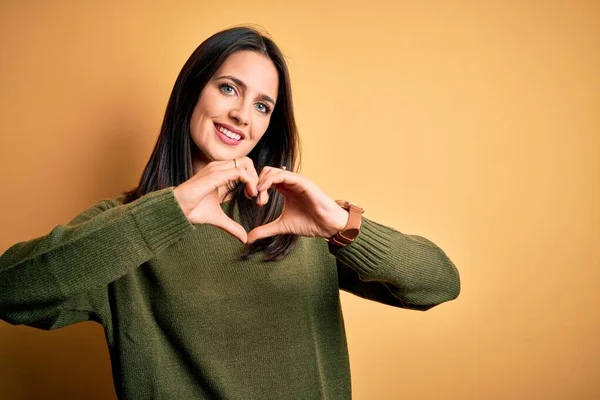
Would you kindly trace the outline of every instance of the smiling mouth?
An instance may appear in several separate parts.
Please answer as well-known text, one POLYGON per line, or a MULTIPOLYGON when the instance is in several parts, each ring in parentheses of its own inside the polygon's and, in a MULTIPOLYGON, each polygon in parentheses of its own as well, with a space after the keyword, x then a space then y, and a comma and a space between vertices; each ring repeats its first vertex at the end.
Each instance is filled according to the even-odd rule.
POLYGON ((231 139, 238 141, 241 141, 243 138, 243 136, 228 129, 220 125, 215 123, 215 125, 216 129, 224 135, 231 139))

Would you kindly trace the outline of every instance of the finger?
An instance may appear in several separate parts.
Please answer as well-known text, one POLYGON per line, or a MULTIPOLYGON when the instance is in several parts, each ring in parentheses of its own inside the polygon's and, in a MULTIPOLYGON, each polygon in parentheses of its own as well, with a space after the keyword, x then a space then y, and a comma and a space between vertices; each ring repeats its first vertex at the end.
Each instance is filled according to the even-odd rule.
POLYGON ((257 188, 259 191, 268 190, 270 187, 270 185, 266 187, 265 182, 270 178, 279 174, 284 174, 285 172, 286 171, 276 169, 272 169, 263 176, 259 181, 257 188))
MULTIPOLYGON (((258 188, 259 192, 262 196, 259 197, 261 201, 259 205, 264 205, 269 201, 269 197, 268 190, 278 183, 286 182, 287 181, 291 183, 290 179, 285 180, 286 173, 289 174, 287 171, 281 169, 273 168, 263 179, 259 184, 258 188)), ((285 195, 283 188, 276 189, 285 195)), ((292 177, 292 181, 295 179, 292 177)))
POLYGON ((264 166, 259 175, 259 181, 263 179, 267 174, 273 170, 273 168, 269 166, 264 166))
MULTIPOLYGON (((234 160, 225 160, 223 161, 213 161, 209 163, 202 169, 200 171, 208 169, 209 170, 219 171, 224 170, 237 168, 235 166, 234 160)), ((240 159, 236 159, 237 164, 238 162, 238 168, 240 165, 240 159)))
POLYGON ((265 177, 258 185, 257 189, 260 191, 264 191, 270 188, 274 185, 284 183, 292 187, 293 188, 301 185, 301 181, 299 177, 295 174, 285 171, 279 169, 279 172, 271 174, 265 177))
POLYGON ((282 169, 269 166, 265 166, 262 170, 259 176, 259 182, 268 176, 274 173, 285 171, 282 169))
MULTIPOLYGON (((239 168, 217 171, 211 174, 211 184, 213 185, 213 189, 217 189, 228 184, 229 182, 234 181, 240 181, 248 185, 252 186, 253 182, 252 178, 248 171, 245 170, 245 169, 239 168)), ((256 187, 253 188, 256 190, 256 187)))
POLYGON ((239 181, 247 183, 253 181, 246 170, 239 168, 231 168, 229 169, 208 171, 204 170, 202 175, 198 175, 177 187, 178 200, 184 210, 193 209, 200 201, 211 193, 232 182, 239 181))
POLYGON ((279 218, 272 222, 268 224, 260 226, 255 228, 247 234, 247 244, 251 244, 260 239, 274 236, 276 235, 285 233, 279 218))
POLYGON ((245 193, 248 198, 258 196, 258 191, 256 190, 256 186, 258 183, 258 175, 254 166, 252 159, 248 157, 244 157, 238 160, 237 159, 238 168, 246 169, 251 178, 251 184, 247 184, 245 188, 245 193))
POLYGON ((245 230, 242 226, 231 219, 225 214, 217 215, 214 220, 210 224, 218 227, 236 237, 243 243, 247 243, 247 234, 245 230))
POLYGON ((259 192, 259 194, 257 199, 257 203, 259 206, 263 206, 267 204, 269 200, 269 196, 267 190, 259 192))
MULTIPOLYGON (((259 178, 259 183, 265 179, 266 177, 271 175, 275 173, 282 172, 283 170, 269 166, 265 166, 261 171, 259 178)), ((257 199, 257 203, 259 206, 263 206, 267 204, 269 200, 269 195, 267 190, 258 190, 259 194, 257 199)))
POLYGON ((243 157, 235 160, 215 161, 208 164, 205 168, 210 168, 213 172, 222 171, 233 169, 242 169, 247 171, 252 179, 248 183, 247 181, 248 189, 245 194, 248 196, 257 196, 258 194, 256 187, 258 183, 258 175, 254 166, 252 159, 248 157, 243 157))
POLYGON ((255 167, 252 159, 248 157, 243 157, 245 158, 240 159, 241 164, 237 164, 243 166, 256 180, 258 183, 259 178, 255 167))

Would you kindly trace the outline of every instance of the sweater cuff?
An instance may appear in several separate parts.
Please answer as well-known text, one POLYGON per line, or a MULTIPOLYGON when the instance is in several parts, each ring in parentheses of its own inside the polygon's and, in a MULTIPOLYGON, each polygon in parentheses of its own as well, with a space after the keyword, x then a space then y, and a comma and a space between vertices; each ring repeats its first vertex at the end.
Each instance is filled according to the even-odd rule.
POLYGON ((363 217, 359 234, 351 244, 341 248, 331 247, 331 252, 339 261, 357 271, 361 276, 366 277, 372 275, 381 264, 383 259, 389 252, 391 245, 390 228, 377 223, 363 217))
POLYGON ((194 229, 194 226, 188 221, 174 196, 173 187, 163 189, 152 192, 131 203, 131 207, 130 212, 136 222, 137 226, 149 249, 155 254, 179 240, 184 234, 194 229))

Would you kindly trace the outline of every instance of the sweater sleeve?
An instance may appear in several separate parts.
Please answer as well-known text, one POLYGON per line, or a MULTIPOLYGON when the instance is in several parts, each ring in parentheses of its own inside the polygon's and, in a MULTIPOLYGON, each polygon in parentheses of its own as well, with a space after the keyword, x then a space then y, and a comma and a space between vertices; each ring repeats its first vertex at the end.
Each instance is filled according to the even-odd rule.
POLYGON ((108 285, 142 264, 195 228, 185 217, 173 194, 172 187, 150 193, 125 206, 113 200, 103 201, 85 211, 68 224, 55 227, 49 234, 29 241, 18 243, 9 248, 0 258, 0 319, 15 325, 24 324, 48 330, 87 320, 95 320, 102 323, 108 309, 108 285))
POLYGON ((336 258, 340 288, 361 297, 398 307, 420 310, 427 310, 439 304, 457 298, 460 291, 460 280, 457 268, 439 247, 427 239, 414 235, 407 235, 363 217, 361 231, 353 243, 343 248, 331 248, 331 252, 336 258))

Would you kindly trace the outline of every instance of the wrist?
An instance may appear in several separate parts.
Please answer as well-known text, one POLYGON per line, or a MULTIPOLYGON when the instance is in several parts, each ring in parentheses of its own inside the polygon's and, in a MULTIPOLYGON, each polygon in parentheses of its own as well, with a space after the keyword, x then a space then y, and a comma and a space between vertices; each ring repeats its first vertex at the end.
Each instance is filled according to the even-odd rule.
POLYGON ((344 229, 347 224, 349 217, 349 212, 338 205, 336 208, 336 212, 334 216, 333 216, 331 228, 327 233, 326 239, 335 235, 344 229))
MULTIPOLYGON (((345 213, 345 225, 333 235, 326 239, 330 244, 339 247, 344 247, 353 242, 360 232, 360 228, 364 211, 360 206, 350 202, 342 200, 336 200, 336 202, 345 213)), ((341 224, 343 218, 340 218, 336 224, 341 224)))
POLYGON ((187 218, 190 211, 190 208, 185 200, 185 197, 180 186, 178 186, 173 188, 173 195, 179 206, 183 212, 187 218))

